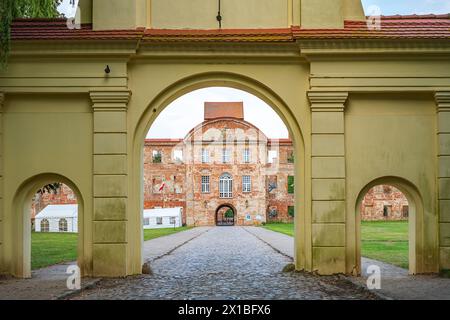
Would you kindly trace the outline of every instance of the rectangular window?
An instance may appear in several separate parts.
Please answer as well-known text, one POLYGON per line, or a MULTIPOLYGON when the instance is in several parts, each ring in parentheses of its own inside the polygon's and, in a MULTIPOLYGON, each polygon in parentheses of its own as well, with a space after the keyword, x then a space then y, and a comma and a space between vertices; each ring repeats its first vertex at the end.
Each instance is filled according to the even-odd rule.
POLYGON ((409 207, 408 205, 404 205, 402 208, 402 214, 403 218, 408 218, 409 216, 409 207))
POLYGON ((250 163, 250 149, 246 148, 245 150, 244 148, 243 157, 243 162, 246 163, 250 163))
POLYGON ((170 217, 170 223, 171 225, 175 225, 176 223, 176 218, 174 217, 170 217))
POLYGON ((222 153, 222 163, 230 163, 230 155, 231 153, 229 149, 225 148, 223 148, 222 153))
POLYGON ((161 163, 162 161, 162 155, 161 151, 155 150, 153 150, 152 155, 152 162, 155 163, 161 163))
POLYGON ((295 207, 293 206, 288 206, 288 214, 290 217, 294 217, 295 215, 295 207))
POLYGON ((210 176, 202 176, 201 179, 201 187, 202 193, 209 193, 210 191, 210 176))
POLYGON ((162 225, 163 223, 163 218, 161 217, 157 217, 156 220, 157 225, 162 225))
POLYGON ((269 150, 268 155, 268 163, 274 163, 275 160, 278 156, 278 152, 275 150, 269 150))
POLYGON ((144 218, 144 222, 142 223, 146 226, 149 226, 150 224, 150 219, 148 218, 144 218))
POLYGON ((391 207, 392 206, 384 205, 383 210, 383 216, 387 218, 388 217, 389 217, 391 209, 391 207))
POLYGON ((293 194, 294 192, 294 176, 288 176, 288 188, 287 186, 288 192, 289 194, 293 194))
POLYGON ((292 151, 288 151, 287 156, 287 162, 290 163, 294 163, 294 152, 292 151))
POLYGON ((174 161, 181 162, 183 161, 183 150, 174 150, 173 155, 173 157, 174 161))
POLYGON ((201 159, 202 163, 209 163, 209 150, 204 148, 203 147, 201 154, 201 159))
POLYGON ((251 192, 251 176, 247 175, 246 175, 242 177, 242 191, 246 193, 251 192))

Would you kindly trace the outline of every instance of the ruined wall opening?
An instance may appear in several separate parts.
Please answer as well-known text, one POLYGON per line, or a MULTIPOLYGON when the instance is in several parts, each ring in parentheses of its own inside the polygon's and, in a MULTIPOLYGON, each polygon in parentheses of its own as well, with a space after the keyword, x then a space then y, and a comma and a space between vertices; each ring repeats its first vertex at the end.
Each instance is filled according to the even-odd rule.
POLYGON ((418 267, 422 264, 421 257, 417 250, 420 245, 420 233, 417 233, 417 229, 423 215, 423 207, 421 198, 415 187, 411 183, 400 178, 392 177, 387 177, 376 180, 365 187, 360 193, 356 207, 357 223, 357 256, 360 264, 358 269, 361 274, 366 275, 369 267, 375 265, 382 269, 396 271, 402 273, 401 268, 405 274, 415 274, 418 267))

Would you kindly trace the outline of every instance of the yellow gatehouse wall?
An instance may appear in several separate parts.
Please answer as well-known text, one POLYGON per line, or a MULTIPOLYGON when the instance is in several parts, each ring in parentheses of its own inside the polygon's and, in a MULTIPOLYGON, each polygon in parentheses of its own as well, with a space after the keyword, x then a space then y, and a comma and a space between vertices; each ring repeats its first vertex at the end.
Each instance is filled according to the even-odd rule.
MULTIPOLYGON (((84 275, 116 277, 142 273, 142 232, 143 180, 142 151, 145 136, 152 123, 171 101, 195 89, 217 86, 238 88, 258 96, 269 104, 285 122, 294 141, 296 182, 295 263, 297 269, 323 274, 360 273, 360 235, 358 205, 365 191, 375 184, 388 183, 402 189, 411 204, 410 243, 410 273, 439 272, 450 267, 450 48, 445 40, 400 42, 342 41, 315 41, 244 43, 141 43, 137 40, 118 41, 97 40, 93 41, 14 41, 7 71, 0 72, 0 184, 0 272, 21 277, 30 277, 30 242, 28 208, 33 192, 43 184, 57 180, 67 183, 76 193, 81 205, 79 230, 78 261, 84 275), (106 64, 110 67, 110 74, 105 73, 106 64)), ((199 12, 208 8, 197 4, 174 14, 172 1, 124 1, 84 0, 79 3, 92 7, 92 14, 82 8, 84 22, 93 21, 94 29, 119 29, 146 26, 158 27, 215 28, 214 13, 211 20, 199 19, 199 12)), ((224 28, 268 28, 300 25, 309 27, 342 26, 345 17, 361 18, 361 4, 356 1, 345 2, 321 0, 283 1, 263 2, 277 14, 267 13, 267 8, 251 18, 243 14, 250 8, 257 11, 256 1, 248 1, 224 28), (331 17, 322 24, 321 14, 331 17)), ((243 1, 227 1, 227 3, 243 6, 243 1)))

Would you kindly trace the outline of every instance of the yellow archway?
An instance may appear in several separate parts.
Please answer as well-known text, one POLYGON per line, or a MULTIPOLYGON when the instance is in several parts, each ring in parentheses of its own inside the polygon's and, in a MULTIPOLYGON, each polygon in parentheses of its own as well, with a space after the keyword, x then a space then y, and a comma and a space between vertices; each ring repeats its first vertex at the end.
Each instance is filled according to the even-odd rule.
POLYGON ((309 219, 306 214, 305 187, 305 181, 306 161, 304 140, 298 121, 287 104, 273 91, 263 84, 251 78, 239 74, 223 72, 211 72, 199 74, 182 79, 166 88, 150 102, 140 118, 132 139, 133 143, 132 156, 132 186, 130 191, 134 194, 139 194, 139 202, 133 201, 130 205, 130 217, 128 228, 131 252, 130 269, 139 273, 142 266, 142 255, 141 251, 143 239, 141 213, 143 209, 143 155, 144 139, 151 126, 161 112, 171 103, 180 97, 195 90, 211 87, 227 87, 241 90, 254 95, 268 104, 278 114, 285 124, 293 141, 296 159, 295 172, 296 185, 298 186, 295 190, 295 203, 297 210, 295 221, 295 262, 298 270, 311 269, 311 233, 309 219))
POLYGON ((367 184, 361 191, 358 196, 355 208, 356 230, 355 229, 356 243, 356 260, 358 274, 361 274, 361 224, 360 205, 364 197, 371 188, 380 185, 389 185, 398 189, 404 194, 408 201, 409 205, 409 229, 408 233, 409 237, 409 273, 414 274, 421 273, 423 269, 423 261, 424 257, 423 253, 424 247, 424 242, 422 234, 423 228, 424 213, 423 200, 418 190, 414 184, 403 178, 392 176, 387 176, 376 179, 367 184))
POLYGON ((70 187, 77 197, 78 211, 78 225, 77 262, 80 267, 82 275, 85 274, 86 267, 84 264, 84 239, 83 222, 84 202, 81 193, 75 184, 69 179, 61 175, 53 173, 44 173, 31 177, 22 183, 16 192, 13 202, 13 227, 16 231, 12 236, 13 249, 12 262, 10 267, 12 275, 22 278, 31 278, 31 215, 30 210, 32 197, 38 189, 50 183, 59 182, 63 183, 70 187))

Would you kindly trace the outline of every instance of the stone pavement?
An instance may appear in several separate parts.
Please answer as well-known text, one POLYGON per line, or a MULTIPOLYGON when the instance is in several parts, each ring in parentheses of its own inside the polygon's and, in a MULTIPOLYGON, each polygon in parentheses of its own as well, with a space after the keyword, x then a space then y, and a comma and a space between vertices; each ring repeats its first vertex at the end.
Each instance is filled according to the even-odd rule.
MULTIPOLYGON (((63 298, 75 293, 77 293, 67 288, 66 282, 69 275, 65 272, 70 265, 75 265, 77 262, 70 262, 52 266, 33 271, 31 279, 0 278, 0 300, 51 300, 63 298)), ((87 278, 83 278, 81 283, 82 288, 87 288, 95 283, 100 279, 87 278)))
MULTIPOLYGON (((291 272, 287 273, 282 272, 283 267, 292 262, 291 258, 281 254, 249 232, 246 228, 236 227, 214 227, 167 254, 152 260, 151 265, 153 274, 121 279, 104 279, 93 288, 85 291, 72 299, 172 299, 211 300, 222 299, 226 300, 267 299, 376 299, 371 293, 339 277, 319 277, 311 274, 291 272)), ((169 244, 181 234, 167 236, 164 243, 169 244)))
MULTIPOLYGON (((406 300, 450 300, 450 279, 440 277, 436 275, 423 275, 409 276, 408 270, 401 268, 382 262, 365 258, 362 258, 362 267, 363 273, 362 277, 347 277, 350 281, 361 286, 366 286, 367 274, 367 268, 371 265, 376 265, 380 267, 382 276, 381 281, 381 290, 377 290, 377 294, 384 298, 406 300)), ((290 257, 293 257, 294 251, 294 243, 292 237, 274 232, 263 228, 249 227, 245 229, 252 233, 263 241, 268 243, 277 250, 290 257)))

